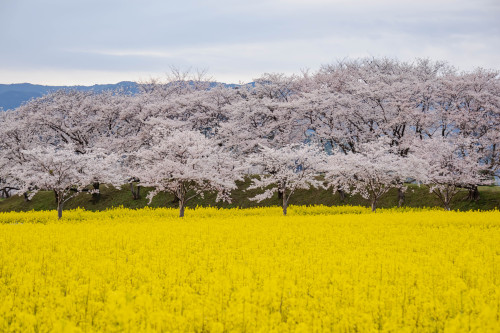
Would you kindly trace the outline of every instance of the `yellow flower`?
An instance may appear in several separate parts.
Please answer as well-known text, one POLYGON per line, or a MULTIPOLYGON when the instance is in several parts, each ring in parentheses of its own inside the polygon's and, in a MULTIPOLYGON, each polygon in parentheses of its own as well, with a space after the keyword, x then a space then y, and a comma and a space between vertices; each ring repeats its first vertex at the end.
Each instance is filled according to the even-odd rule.
POLYGON ((424 332, 500 331, 500 254, 498 245, 500 237, 500 212, 452 212, 424 209, 381 209, 374 214, 362 207, 291 207, 285 218, 279 207, 243 209, 199 208, 187 211, 183 221, 179 221, 176 209, 114 209, 101 212, 90 212, 80 209, 67 212, 60 222, 54 212, 0 213, 0 332, 98 332, 103 331, 166 332, 343 332, 347 331, 424 332))

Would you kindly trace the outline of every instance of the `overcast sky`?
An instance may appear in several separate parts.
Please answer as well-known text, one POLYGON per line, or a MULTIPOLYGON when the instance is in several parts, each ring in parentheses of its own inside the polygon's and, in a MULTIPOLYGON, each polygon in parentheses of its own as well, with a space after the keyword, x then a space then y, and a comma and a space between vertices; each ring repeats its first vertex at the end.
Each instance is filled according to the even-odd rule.
POLYGON ((406 60, 422 57, 445 61, 465 71, 478 67, 500 70, 500 0, 375 0, 305 0, 187 0, 171 1, 147 0, 0 0, 0 83, 16 83, 25 82, 55 85, 114 83, 125 80, 134 81, 163 76, 173 66, 183 69, 192 68, 205 68, 218 81, 230 83, 247 82, 265 72, 299 73, 301 69, 318 69, 321 64, 332 63, 340 59, 370 56, 395 58, 406 60))

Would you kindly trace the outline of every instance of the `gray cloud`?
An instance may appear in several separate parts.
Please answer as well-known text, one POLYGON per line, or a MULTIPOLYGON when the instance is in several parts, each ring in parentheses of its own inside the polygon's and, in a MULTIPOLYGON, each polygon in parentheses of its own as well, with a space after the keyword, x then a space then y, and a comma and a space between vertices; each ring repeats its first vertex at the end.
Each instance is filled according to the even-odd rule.
POLYGON ((163 74, 171 66, 190 67, 206 67, 216 79, 234 82, 239 80, 248 81, 265 71, 296 72, 305 67, 316 68, 322 64, 349 57, 370 56, 387 56, 410 60, 416 57, 428 57, 438 60, 445 60, 466 70, 475 67, 498 68, 497 60, 500 54, 500 7, 497 1, 484 0, 474 1, 431 0, 411 1, 381 0, 377 1, 317 0, 301 1, 297 0, 217 1, 213 0, 157 1, 102 0, 68 1, 5 0, 0 3, 0 82, 7 83, 24 81, 61 84, 111 82, 127 78, 131 80, 163 74))

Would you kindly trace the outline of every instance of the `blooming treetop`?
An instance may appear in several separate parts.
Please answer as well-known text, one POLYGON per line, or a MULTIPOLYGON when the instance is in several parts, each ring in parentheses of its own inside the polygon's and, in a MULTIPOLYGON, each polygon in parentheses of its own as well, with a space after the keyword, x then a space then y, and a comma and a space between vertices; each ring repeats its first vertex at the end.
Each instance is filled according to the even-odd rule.
POLYGON ((20 191, 29 193, 30 198, 34 196, 39 190, 54 191, 56 197, 58 209, 58 215, 61 219, 64 204, 78 193, 84 190, 90 184, 95 181, 95 178, 98 173, 100 181, 117 186, 121 183, 114 176, 118 167, 115 160, 110 160, 110 155, 98 152, 88 152, 84 154, 75 153, 74 147, 58 148, 42 146, 23 151, 25 161, 21 164, 17 165, 12 169, 17 179, 21 180, 20 191))
POLYGON ((155 188, 148 194, 149 202, 160 192, 168 192, 174 194, 179 201, 180 217, 184 215, 185 204, 191 199, 197 196, 203 196, 204 191, 217 192, 217 200, 230 201, 230 191, 236 188, 235 181, 242 180, 240 163, 232 157, 230 153, 226 152, 211 139, 207 138, 198 132, 173 130, 172 132, 156 133, 150 148, 144 148, 137 152, 136 159, 138 163, 136 173, 142 185, 155 188))
POLYGON ((488 166, 480 163, 480 154, 474 149, 474 145, 472 141, 468 139, 453 138, 455 139, 437 136, 426 140, 423 140, 414 146, 415 155, 419 160, 420 167, 415 169, 413 173, 419 181, 429 186, 430 191, 436 195, 441 201, 445 209, 449 210, 451 201, 461 188, 468 188, 472 186, 491 184, 492 180, 491 174, 482 172, 488 168, 488 166))
POLYGON ((385 140, 381 139, 379 140, 359 145, 359 151, 356 153, 349 152, 345 154, 339 151, 328 157, 328 167, 326 168, 325 179, 330 186, 335 189, 340 189, 349 193, 359 193, 364 199, 370 199, 373 211, 375 211, 378 199, 390 189, 398 186, 402 186, 403 182, 412 175, 412 169, 415 165, 412 158, 406 158, 397 153, 397 148, 391 149, 385 140))
POLYGON ((326 155, 315 146, 311 145, 288 145, 281 148, 271 148, 264 146, 260 146, 260 151, 251 155, 246 162, 251 165, 258 166, 262 169, 262 173, 256 178, 252 178, 252 184, 248 189, 266 189, 263 193, 257 195, 249 200, 261 201, 272 197, 277 191, 282 197, 283 201, 282 206, 284 216, 287 212, 287 208, 291 195, 298 189, 308 189, 311 187, 317 188, 322 186, 322 182, 318 178, 318 173, 323 169, 326 155))

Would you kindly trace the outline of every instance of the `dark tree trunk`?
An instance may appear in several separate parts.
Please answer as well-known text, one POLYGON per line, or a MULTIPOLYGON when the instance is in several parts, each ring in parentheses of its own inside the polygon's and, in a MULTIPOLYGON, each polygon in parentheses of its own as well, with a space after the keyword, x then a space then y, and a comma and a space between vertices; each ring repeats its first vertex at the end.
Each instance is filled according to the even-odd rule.
POLYGON ((134 193, 134 200, 137 200, 141 198, 140 193, 141 186, 139 184, 138 186, 137 184, 136 189, 134 193))
POLYGON ((91 185, 93 186, 93 190, 98 192, 93 192, 92 195, 92 201, 95 203, 99 201, 100 197, 100 190, 99 192, 100 187, 100 183, 99 182, 95 182, 91 185))
POLYGON ((451 209, 451 199, 450 194, 449 196, 447 192, 447 194, 443 196, 443 201, 442 199, 444 209, 448 211, 452 210, 451 209))
POLYGON ((340 199, 342 202, 345 201, 346 196, 345 191, 344 191, 341 189, 337 189, 337 191, 339 195, 340 199))
POLYGON ((180 218, 184 217, 185 206, 188 199, 187 198, 187 191, 184 185, 185 184, 180 184, 175 193, 175 198, 178 200, 179 204, 179 216, 180 218))
POLYGON ((140 199, 140 190, 141 186, 137 185, 134 188, 134 182, 130 182, 130 188, 133 198, 133 200, 137 200, 140 199))
POLYGON ((179 217, 184 217, 185 208, 185 204, 183 200, 179 200, 179 217))
POLYGON ((479 191, 477 186, 473 186, 472 188, 469 188, 468 193, 467 200, 472 201, 478 201, 480 197, 479 191))
POLYGON ((24 192, 23 194, 24 200, 25 202, 29 202, 30 200, 27 192, 24 192))
POLYGON ((58 204, 57 210, 58 212, 58 219, 61 219, 62 217, 63 206, 62 204, 58 204))
POLYGON ((453 197, 454 193, 448 188, 446 188, 443 192, 437 189, 432 192, 434 194, 439 198, 443 205, 443 208, 448 211, 452 210, 451 209, 451 201, 453 197))
POLYGON ((398 207, 400 207, 404 206, 405 202, 405 192, 403 188, 401 187, 399 187, 398 190, 398 207))
POLYGON ((57 191, 55 190, 54 189, 55 201, 56 205, 59 205, 59 196, 57 191))
POLYGON ((62 217, 62 213, 64 204, 63 195, 62 197, 61 193, 56 193, 58 192, 54 191, 56 194, 58 199, 57 204, 58 219, 61 219, 62 217))
POLYGON ((287 210, 288 202, 286 194, 286 189, 283 189, 281 193, 282 193, 282 199, 283 199, 282 203, 283 215, 286 216, 287 214, 287 210))
POLYGON ((371 203, 371 206, 372 212, 375 212, 377 207, 377 200, 378 199, 374 198, 371 203))

